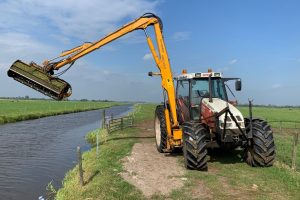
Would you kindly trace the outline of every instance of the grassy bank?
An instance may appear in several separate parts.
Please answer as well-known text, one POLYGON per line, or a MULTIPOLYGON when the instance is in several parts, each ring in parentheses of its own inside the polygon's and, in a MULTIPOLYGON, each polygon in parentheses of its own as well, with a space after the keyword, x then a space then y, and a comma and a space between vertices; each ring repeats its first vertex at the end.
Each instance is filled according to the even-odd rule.
MULTIPOLYGON (((122 166, 119 160, 128 155, 129 155, 133 144, 138 140, 132 136, 138 135, 138 130, 135 128, 129 128, 124 130, 115 132, 109 135, 105 143, 100 145, 100 152, 98 158, 96 156, 96 146, 89 151, 84 153, 83 156, 84 161, 83 163, 85 187, 81 187, 78 183, 78 166, 68 172, 63 182, 63 188, 58 191, 57 195, 57 199, 61 200, 72 199, 89 199, 87 198, 96 199, 143 199, 141 192, 122 179, 119 173, 122 172, 122 166)), ((154 105, 141 105, 137 107, 137 112, 135 115, 135 119, 136 123, 153 118, 153 111, 155 107, 154 105)), ((96 141, 95 139, 96 135, 92 133, 88 137, 90 141, 96 141)), ((99 138, 103 138, 102 134, 99 138)))
MULTIPOLYGON (((300 195, 300 176, 299 172, 292 172, 289 166, 291 157, 291 136, 284 134, 275 133, 275 140, 277 147, 277 159, 275 165, 269 168, 254 168, 247 165, 242 159, 242 151, 237 150, 230 152, 214 151, 210 153, 208 165, 209 171, 203 172, 187 170, 185 175, 186 179, 184 187, 173 191, 169 196, 157 195, 153 196, 152 199, 299 199, 300 195)), ((101 144, 99 158, 96 157, 96 147, 92 148, 91 151, 85 152, 83 156, 84 161, 83 163, 85 186, 81 187, 78 180, 78 170, 77 166, 68 172, 63 182, 63 188, 58 191, 57 195, 57 199, 61 200, 68 199, 145 199, 142 193, 137 189, 122 179, 119 173, 122 172, 122 165, 120 160, 129 154, 133 145, 137 140, 134 136, 138 134, 139 130, 135 128, 130 128, 121 132, 117 132, 101 137, 107 139, 107 143, 101 144)), ((155 105, 142 105, 136 115, 136 122, 153 119, 155 105)), ((268 118, 272 116, 275 118, 284 114, 282 108, 273 108, 275 112, 271 115, 267 110, 255 108, 255 112, 259 112, 261 117, 268 118)), ((298 170, 300 167, 300 147, 298 147, 298 170)), ((95 134, 88 135, 89 141, 95 141, 95 134)), ((183 158, 180 154, 177 161, 183 166, 183 158)))
POLYGON ((13 122, 31 119, 41 118, 42 117, 70 113, 96 109, 105 108, 122 104, 117 102, 107 102, 85 101, 63 101, 41 100, 0 100, 0 124, 8 123, 13 122))

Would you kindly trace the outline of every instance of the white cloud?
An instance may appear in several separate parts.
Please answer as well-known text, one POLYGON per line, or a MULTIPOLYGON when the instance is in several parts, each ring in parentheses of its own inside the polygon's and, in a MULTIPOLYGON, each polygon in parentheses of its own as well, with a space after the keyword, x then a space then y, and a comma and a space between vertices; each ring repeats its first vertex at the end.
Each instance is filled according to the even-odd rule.
POLYGON ((71 41, 70 38, 66 37, 62 35, 57 34, 54 34, 50 35, 52 38, 58 41, 63 44, 68 45, 72 42, 71 41))
POLYGON ((188 40, 190 37, 190 32, 175 32, 172 37, 175 41, 179 41, 188 40))
POLYGON ((231 70, 232 66, 230 65, 233 65, 239 61, 237 59, 233 59, 231 60, 230 60, 226 66, 219 68, 218 67, 218 71, 223 72, 231 70))
POLYGON ((278 89, 282 88, 282 84, 278 83, 276 83, 272 85, 271 88, 274 89, 278 89))
POLYGON ((224 72, 230 70, 230 68, 228 67, 221 67, 223 68, 218 68, 217 71, 220 72, 224 72))
POLYGON ((44 58, 49 57, 49 55, 53 55, 53 52, 57 52, 57 50, 51 46, 47 45, 36 40, 29 35, 20 33, 0 33, 0 47, 1 45, 0 63, 1 69, 5 69, 5 70, 9 68, 13 61, 20 59, 26 61, 26 62, 31 61, 32 61, 33 58, 35 62, 39 62, 44 58))
POLYGON ((152 57, 152 53, 148 53, 143 56, 143 60, 150 60, 154 57, 152 57))
POLYGON ((237 59, 233 59, 229 61, 229 65, 233 65, 233 64, 237 63, 238 60, 237 59))
POLYGON ((108 70, 103 70, 103 74, 106 75, 108 75, 113 74, 108 70))
POLYGON ((15 1, 4 1, 0 3, 0 29, 8 29, 21 32, 34 30, 39 32, 41 28, 53 31, 57 29, 60 33, 70 37, 74 37, 86 40, 94 39, 99 37, 99 34, 107 33, 115 29, 117 24, 122 20, 128 18, 138 17, 146 12, 153 12, 159 1, 135 0, 124 0, 120 1, 114 0, 91 0, 87 1, 77 0, 53 0, 49 1, 31 0, 17 0, 15 1))

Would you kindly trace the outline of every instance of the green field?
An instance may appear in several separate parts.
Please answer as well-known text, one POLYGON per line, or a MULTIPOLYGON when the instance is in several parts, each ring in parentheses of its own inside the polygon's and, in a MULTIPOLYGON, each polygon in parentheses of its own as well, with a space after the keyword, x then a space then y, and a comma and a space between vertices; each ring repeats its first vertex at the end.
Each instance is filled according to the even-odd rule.
MULTIPOLYGON (((265 168, 254 168, 247 165, 242 159, 242 150, 236 150, 229 152, 215 151, 209 154, 209 160, 208 162, 209 172, 203 172, 187 170, 184 176, 188 179, 182 188, 175 190, 168 196, 160 195, 155 195, 150 199, 199 199, 199 197, 195 197, 193 192, 202 191, 206 193, 201 199, 299 199, 300 195, 300 173, 292 171, 290 167, 291 162, 292 136, 284 133, 282 134, 275 132, 275 140, 277 151, 276 161, 273 167, 265 168)), ((61 200, 68 199, 146 199, 139 190, 122 179, 119 173, 123 170, 120 160, 124 157, 129 154, 133 145, 138 140, 132 136, 138 135, 138 129, 133 128, 122 131, 115 132, 108 136, 107 143, 101 144, 99 158, 96 158, 96 148, 84 153, 83 158, 84 159, 83 166, 86 185, 82 188, 78 182, 78 170, 77 166, 68 172, 63 182, 63 188, 58 191, 57 195, 57 199, 61 200)), ((275 108, 267 109, 269 108, 253 108, 256 115, 258 112, 261 117, 271 119, 281 119, 280 116, 285 116, 285 120, 289 120, 288 116, 291 113, 299 113, 299 109, 291 110, 287 109, 275 108), (290 112, 288 115, 285 112, 290 112)), ((137 123, 144 120, 148 121, 153 119, 154 105, 142 105, 136 115, 137 123)), ((298 145, 297 168, 300 169, 300 148, 298 145)), ((178 158, 179 165, 183 165, 183 158, 181 154, 178 158)), ((95 134, 89 136, 95 138, 95 134)), ((242 108, 244 113, 246 108, 242 108)))
MULTIPOLYGON (((296 125, 297 128, 300 128, 300 108, 285 108, 265 107, 253 107, 253 117, 256 117, 264 119, 270 122, 271 125, 275 128, 279 127, 280 123, 278 122, 282 121, 282 126, 288 128, 293 128, 295 127, 295 123, 293 122, 297 122, 296 125)), ((249 108, 247 107, 239 107, 240 111, 242 112, 244 116, 249 116, 249 108)))
POLYGON ((9 100, 5 99, 5 100, 0 99, 0 124, 19 121, 31 119, 39 118, 47 116, 63 114, 88 110, 98 109, 103 108, 110 107, 115 105, 119 105, 122 103, 114 102, 87 101, 64 101, 42 100, 9 100))

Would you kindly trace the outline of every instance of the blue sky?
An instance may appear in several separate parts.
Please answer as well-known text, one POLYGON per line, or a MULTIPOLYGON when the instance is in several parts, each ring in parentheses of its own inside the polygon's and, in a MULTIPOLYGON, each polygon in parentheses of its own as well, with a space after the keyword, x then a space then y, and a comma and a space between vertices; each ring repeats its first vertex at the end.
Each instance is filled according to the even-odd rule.
MULTIPOLYGON (((40 94, 10 79, 6 75, 7 69, 17 58, 27 62, 33 61, 40 63, 44 60, 54 57, 64 50, 72 48, 81 44, 85 41, 96 41, 115 29, 147 12, 154 12, 162 18, 164 25, 164 35, 174 75, 179 74, 184 67, 189 72, 197 72, 206 71, 209 67, 217 71, 222 71, 226 77, 241 77, 243 82, 243 91, 236 94, 238 101, 245 103, 249 96, 253 98, 256 104, 300 105, 300 95, 299 90, 300 80, 298 76, 300 64, 300 22, 299 1, 253 0, 235 0, 217 1, 191 0, 187 1, 163 0, 152 1, 146 0, 92 0, 88 1, 70 0, 54 0, 50 1, 26 0, 5 1, 0 0, 0 96, 20 96, 43 97, 40 94)), ((162 95, 159 78, 151 78, 147 76, 147 71, 157 71, 149 52, 143 31, 136 31, 124 37, 77 61, 73 67, 62 78, 70 82, 73 87, 73 98, 125 100, 141 100, 158 102, 162 100, 162 95)))

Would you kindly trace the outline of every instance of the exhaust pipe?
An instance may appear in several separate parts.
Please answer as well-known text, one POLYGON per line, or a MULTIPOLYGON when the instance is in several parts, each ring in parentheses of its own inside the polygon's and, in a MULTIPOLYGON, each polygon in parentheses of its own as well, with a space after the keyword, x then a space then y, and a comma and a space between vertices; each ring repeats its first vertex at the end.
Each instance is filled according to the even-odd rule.
POLYGON ((56 100, 61 100, 68 97, 72 94, 72 89, 70 84, 63 80, 56 77, 50 75, 40 66, 34 63, 27 64, 17 59, 12 65, 8 71, 7 75, 17 81, 35 90, 56 100))

